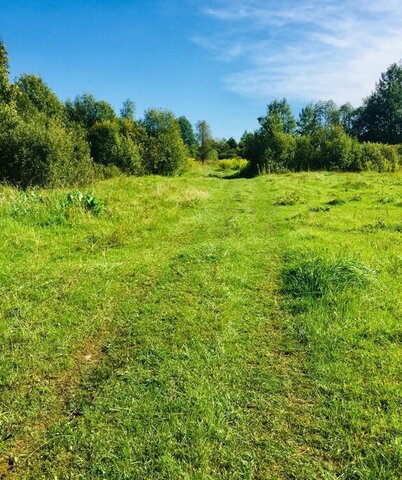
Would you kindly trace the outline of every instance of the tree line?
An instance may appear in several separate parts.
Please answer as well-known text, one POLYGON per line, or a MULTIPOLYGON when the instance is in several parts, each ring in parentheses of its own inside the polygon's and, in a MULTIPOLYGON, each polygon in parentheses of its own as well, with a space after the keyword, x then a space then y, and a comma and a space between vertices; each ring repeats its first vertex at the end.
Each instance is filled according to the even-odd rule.
POLYGON ((22 74, 12 83, 9 79, 9 64, 7 51, 4 43, 0 41, 0 180, 26 187, 30 185, 53 186, 72 185, 90 181, 95 178, 104 178, 120 172, 135 175, 153 174, 174 175, 184 171, 189 155, 204 161, 214 156, 213 141, 209 125, 204 121, 197 122, 195 130, 186 117, 176 118, 173 113, 162 109, 148 109, 141 120, 135 119, 135 103, 126 99, 118 115, 109 103, 98 100, 91 94, 85 93, 63 103, 39 76, 22 74))
POLYGON ((8 54, 4 43, 0 41, 0 180, 26 187, 30 185, 59 186, 88 182, 95 178, 106 178, 120 172, 135 175, 153 174, 170 175, 178 174, 185 170, 188 156, 203 161, 242 157, 249 161, 249 174, 290 170, 331 169, 350 171, 370 170, 385 171, 395 170, 399 165, 402 140, 402 67, 395 63, 382 75, 372 94, 365 99, 361 107, 354 109, 349 103, 338 108, 333 101, 311 103, 302 109, 297 120, 286 100, 275 100, 268 105, 266 114, 258 119, 259 127, 255 132, 246 132, 238 143, 234 138, 214 139, 207 121, 200 121, 194 127, 185 116, 177 117, 165 109, 148 109, 141 120, 136 119, 134 102, 126 99, 118 115, 109 103, 98 100, 91 94, 85 93, 63 103, 41 78, 35 75, 23 74, 10 83, 8 54))

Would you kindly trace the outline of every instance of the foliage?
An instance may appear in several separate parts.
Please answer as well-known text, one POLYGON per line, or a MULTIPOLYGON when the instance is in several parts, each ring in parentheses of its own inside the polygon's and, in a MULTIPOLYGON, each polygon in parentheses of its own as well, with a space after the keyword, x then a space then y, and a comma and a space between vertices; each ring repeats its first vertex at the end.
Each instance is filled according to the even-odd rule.
POLYGON ((93 165, 89 153, 89 148, 80 130, 76 128, 67 129, 58 118, 47 118, 46 121, 38 114, 29 119, 24 120, 17 116, 13 110, 4 106, 0 111, 0 139, 0 155, 1 175, 2 179, 26 187, 30 185, 53 186, 86 183, 93 178, 93 165))
POLYGON ((217 159, 217 153, 214 147, 214 143, 210 127, 207 122, 203 120, 204 121, 199 121, 196 125, 196 137, 198 144, 198 157, 203 163, 209 160, 213 160, 217 159))
POLYGON ((91 127, 88 132, 88 138, 91 149, 91 154, 95 162, 104 165, 114 165, 123 171, 130 174, 139 174, 142 172, 141 159, 139 149, 130 137, 121 135, 119 124, 114 121, 105 121, 96 124, 91 127))
POLYGON ((144 163, 146 171, 152 174, 171 175, 182 172, 185 169, 187 156, 186 147, 181 137, 179 123, 171 112, 164 110, 159 110, 151 109, 145 112, 144 118, 142 123, 145 129, 147 135, 145 140, 144 159, 144 163))
POLYGON ((9 63, 7 50, 4 43, 0 38, 0 102, 8 102, 10 98, 11 91, 10 90, 11 88, 9 80, 9 63))
POLYGON ((356 123, 356 131, 358 136, 363 140, 373 142, 381 142, 391 144, 398 144, 402 143, 402 66, 399 64, 392 64, 386 72, 382 73, 380 79, 371 95, 365 99, 363 105, 358 111, 356 123))
POLYGON ((64 204, 67 207, 71 207, 76 206, 81 207, 95 215, 98 215, 104 211, 105 207, 104 203, 96 197, 93 193, 89 192, 84 194, 80 191, 75 191, 67 194, 64 204))
POLYGON ((197 156, 197 142, 193 127, 189 120, 184 116, 180 116, 177 120, 179 124, 181 137, 185 145, 187 146, 189 155, 193 157, 197 156))
POLYGON ((134 101, 130 99, 126 99, 123 103, 122 107, 120 111, 121 118, 125 119, 129 121, 134 122, 135 120, 136 106, 134 101))
POLYGON ((111 105, 104 101, 97 101, 93 95, 85 93, 76 97, 73 101, 69 100, 66 101, 66 113, 69 120, 79 124, 88 130, 97 123, 100 123, 106 121, 113 121, 117 118, 111 105))
POLYGON ((258 121, 261 126, 263 130, 269 130, 274 129, 291 135, 295 133, 296 127, 296 121, 294 117, 291 109, 286 99, 279 100, 275 100, 267 106, 267 111, 266 116, 258 118, 258 121))
POLYGON ((22 74, 18 78, 15 84, 15 98, 19 113, 23 116, 29 117, 39 112, 44 114, 47 117, 62 117, 64 113, 64 104, 58 99, 56 95, 39 76, 26 74, 22 74))

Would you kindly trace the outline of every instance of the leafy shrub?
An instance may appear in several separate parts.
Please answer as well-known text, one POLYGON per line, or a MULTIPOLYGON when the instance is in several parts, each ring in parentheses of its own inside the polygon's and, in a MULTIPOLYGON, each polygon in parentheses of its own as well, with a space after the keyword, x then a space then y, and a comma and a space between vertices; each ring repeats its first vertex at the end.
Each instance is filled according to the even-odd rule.
POLYGON ((93 179, 94 174, 93 165, 89 152, 89 148, 80 130, 75 128, 66 128, 58 118, 47 118, 42 115, 37 114, 26 120, 17 117, 11 106, 0 110, 0 152, 1 178, 12 183, 25 187, 32 185, 49 186, 60 186, 85 183, 93 179))
POLYGON ((283 270, 283 285, 285 293, 294 297, 305 297, 320 298, 327 294, 343 290, 352 287, 363 287, 368 283, 372 272, 366 267, 354 259, 341 259, 331 260, 320 257, 314 258, 297 258, 294 260, 290 260, 289 265, 283 270))
POLYGON ((399 155, 397 146, 387 145, 372 143, 364 143, 362 146, 362 153, 361 170, 372 170, 380 172, 395 171, 399 165, 399 155))
POLYGON ((141 158, 138 148, 132 140, 128 137, 121 135, 120 131, 120 127, 118 123, 113 121, 106 121, 96 124, 91 127, 88 133, 88 137, 91 149, 92 156, 95 162, 104 165, 114 165, 123 171, 130 174, 140 174, 142 171, 141 158))
POLYGON ((70 207, 74 206, 81 207, 95 215, 99 215, 105 208, 105 206, 103 202, 95 197, 93 193, 88 192, 84 194, 79 191, 68 193, 64 204, 66 207, 70 207))

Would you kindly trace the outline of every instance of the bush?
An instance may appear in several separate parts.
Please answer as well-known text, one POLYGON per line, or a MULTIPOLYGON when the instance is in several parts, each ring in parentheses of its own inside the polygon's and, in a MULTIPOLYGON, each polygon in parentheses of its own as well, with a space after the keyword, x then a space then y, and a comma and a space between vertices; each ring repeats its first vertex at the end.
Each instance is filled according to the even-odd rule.
POLYGON ((17 117, 12 107, 3 107, 0 112, 0 152, 1 178, 12 183, 25 187, 32 185, 49 186, 60 186, 85 183, 93 179, 94 174, 93 163, 90 157, 88 145, 79 129, 67 129, 59 119, 55 118, 50 119, 38 114, 26 120, 17 117))
POLYGON ((123 171, 130 174, 138 174, 142 173, 141 157, 138 148, 132 140, 128 137, 121 135, 120 131, 120 127, 118 123, 114 121, 105 121, 100 123, 96 123, 88 132, 88 137, 91 149, 91 153, 93 158, 96 163, 108 166, 113 165, 119 168, 123 171))

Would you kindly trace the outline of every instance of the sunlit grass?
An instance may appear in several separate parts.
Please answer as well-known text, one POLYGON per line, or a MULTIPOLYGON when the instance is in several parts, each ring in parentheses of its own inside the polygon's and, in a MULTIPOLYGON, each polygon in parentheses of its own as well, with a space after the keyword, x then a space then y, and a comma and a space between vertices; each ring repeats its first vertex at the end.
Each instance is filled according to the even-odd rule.
POLYGON ((181 178, 115 178, 99 183, 82 195, 66 190, 19 192, 9 187, 0 187, 1 256, 0 269, 0 477, 35 479, 291 479, 400 479, 401 465, 401 278, 402 268, 401 233, 402 175, 309 173, 262 176, 254 179, 227 179, 216 163, 196 168, 181 178), (103 205, 95 212, 82 200, 87 192, 89 204, 103 205))

